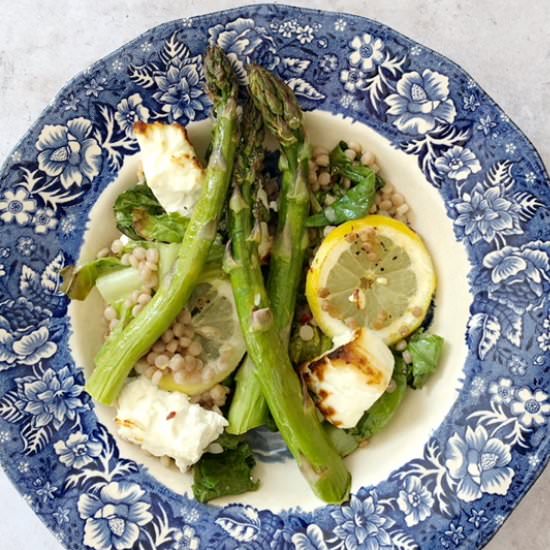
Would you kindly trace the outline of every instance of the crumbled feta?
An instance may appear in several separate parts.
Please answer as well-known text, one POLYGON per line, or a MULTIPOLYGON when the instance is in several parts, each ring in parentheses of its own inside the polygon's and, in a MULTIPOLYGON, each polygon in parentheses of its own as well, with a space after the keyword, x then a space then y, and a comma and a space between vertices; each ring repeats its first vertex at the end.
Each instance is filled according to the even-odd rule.
POLYGON ((138 445, 151 454, 159 457, 168 456, 174 459, 178 468, 183 471, 199 460, 203 453, 219 436, 228 422, 221 414, 207 410, 196 404, 192 404, 187 395, 177 392, 170 392, 162 390, 155 385, 145 376, 139 376, 128 383, 123 389, 119 397, 117 414, 115 420, 120 436, 129 441, 138 445))
POLYGON ((333 349, 322 356, 301 367, 301 374, 314 398, 319 409, 328 421, 340 428, 350 428, 356 425, 363 415, 385 391, 391 381, 394 365, 394 357, 383 341, 365 328, 358 330, 351 341, 333 349))
POLYGON ((177 212, 186 217, 190 216, 191 212, 201 193, 203 186, 205 171, 192 145, 189 140, 184 126, 177 124, 146 123, 138 122, 135 126, 134 131, 140 147, 144 174, 147 183, 160 203, 167 212, 177 212))

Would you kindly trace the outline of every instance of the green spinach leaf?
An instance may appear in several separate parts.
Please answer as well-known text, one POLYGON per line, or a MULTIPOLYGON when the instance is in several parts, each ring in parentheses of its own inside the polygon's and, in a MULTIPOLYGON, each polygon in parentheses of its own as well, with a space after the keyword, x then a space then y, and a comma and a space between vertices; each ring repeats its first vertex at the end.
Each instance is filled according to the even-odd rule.
POLYGON ((407 348, 412 358, 412 362, 408 369, 408 382, 411 387, 418 389, 422 388, 431 374, 436 370, 441 356, 444 341, 442 337, 434 334, 430 334, 419 330, 413 334, 409 340, 407 348))
POLYGON ((205 503, 216 498, 241 494, 249 491, 258 490, 259 482, 253 478, 252 471, 255 465, 255 460, 249 443, 242 437, 224 434, 216 441, 224 447, 224 451, 218 454, 206 453, 194 467, 193 495, 199 501, 205 503))
POLYGON ((393 381, 393 387, 391 392, 387 391, 381 396, 363 416, 357 425, 348 432, 355 436, 361 441, 369 439, 373 436, 381 431, 389 422, 394 415, 401 403, 405 395, 407 388, 407 371, 406 366, 402 358, 397 356, 392 379, 393 381))
POLYGON ((331 339, 327 336, 316 326, 311 326, 313 333, 312 339, 304 340, 300 337, 300 323, 294 323, 292 329, 289 345, 289 353, 291 361, 295 365, 299 365, 305 362, 313 360, 329 350, 332 344, 331 339))
POLYGON ((167 213, 158 201, 149 187, 144 184, 139 184, 134 187, 120 194, 117 198, 114 205, 114 211, 118 230, 134 240, 145 240, 172 243, 182 242, 188 219, 177 213, 167 213))
POLYGON ((330 157, 331 169, 333 173, 338 174, 351 180, 355 184, 330 206, 326 206, 322 211, 309 217, 306 223, 307 227, 322 227, 328 225, 338 225, 347 221, 358 219, 367 215, 374 201, 377 189, 383 185, 382 180, 367 166, 356 164, 344 153, 347 148, 346 142, 340 142, 331 152, 330 157))

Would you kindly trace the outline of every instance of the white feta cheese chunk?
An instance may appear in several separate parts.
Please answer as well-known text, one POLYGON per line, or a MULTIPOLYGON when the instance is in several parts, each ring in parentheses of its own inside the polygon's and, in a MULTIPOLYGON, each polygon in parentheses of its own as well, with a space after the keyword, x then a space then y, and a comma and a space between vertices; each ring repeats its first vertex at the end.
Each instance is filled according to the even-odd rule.
POLYGON ((223 416, 213 411, 206 410, 197 404, 193 404, 185 394, 161 390, 145 376, 139 376, 128 383, 123 389, 119 397, 117 414, 115 420, 120 436, 129 441, 138 445, 151 454, 158 457, 168 456, 174 459, 178 468, 183 471, 199 460, 203 453, 218 437, 228 423, 223 416))
POLYGON ((133 128, 140 147, 143 169, 147 183, 160 203, 167 212, 177 212, 186 217, 190 216, 191 212, 201 193, 203 186, 205 171, 193 147, 188 138, 185 127, 176 123, 170 124, 138 122, 133 128))
POLYGON ((351 341, 333 349, 322 356, 300 367, 301 374, 319 409, 328 421, 340 428, 353 428, 363 415, 385 391, 391 380, 394 367, 394 356, 383 341, 367 329, 362 328, 355 333, 351 341))

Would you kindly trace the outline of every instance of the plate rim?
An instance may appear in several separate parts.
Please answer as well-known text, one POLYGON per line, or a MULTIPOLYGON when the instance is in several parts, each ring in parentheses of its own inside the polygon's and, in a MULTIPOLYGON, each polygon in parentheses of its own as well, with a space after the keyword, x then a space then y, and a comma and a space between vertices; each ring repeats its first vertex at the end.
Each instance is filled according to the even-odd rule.
MULTIPOLYGON (((294 13, 303 12, 320 16, 331 15, 361 20, 385 30, 391 34, 418 45, 426 52, 440 59, 470 79, 485 98, 501 113, 506 113, 497 101, 460 65, 445 55, 435 50, 416 39, 411 38, 392 27, 375 19, 360 15, 337 10, 323 10, 286 4, 281 4, 257 3, 259 4, 245 4, 240 6, 198 14, 189 18, 195 23, 217 16, 229 16, 233 14, 237 15, 254 17, 258 11, 267 10, 275 13, 287 10, 294 13)), ((90 70, 127 49, 133 47, 147 34, 162 30, 180 22, 182 18, 176 18, 146 29, 130 40, 102 56, 75 74, 62 85, 54 96, 45 106, 10 150, 0 166, 0 174, 4 171, 10 163, 12 156, 24 143, 31 129, 39 126, 50 113, 50 109, 59 102, 65 93, 90 70)), ((525 495, 529 492, 535 482, 545 470, 550 460, 550 450, 548 450, 534 473, 526 484, 522 481, 521 490, 507 509, 506 516, 506 521, 525 495)), ((537 163, 540 167, 544 179, 537 185, 550 185, 550 177, 545 163, 540 154, 530 139, 513 119, 509 119, 508 123, 513 129, 515 134, 519 134, 524 140, 537 163)), ((21 488, 10 470, 2 468, 8 478, 21 495, 21 488)), ((494 536, 500 528, 502 524, 480 540, 481 546, 485 546, 494 536)), ((31 506, 30 508, 55 536, 54 531, 48 526, 44 517, 31 506)))

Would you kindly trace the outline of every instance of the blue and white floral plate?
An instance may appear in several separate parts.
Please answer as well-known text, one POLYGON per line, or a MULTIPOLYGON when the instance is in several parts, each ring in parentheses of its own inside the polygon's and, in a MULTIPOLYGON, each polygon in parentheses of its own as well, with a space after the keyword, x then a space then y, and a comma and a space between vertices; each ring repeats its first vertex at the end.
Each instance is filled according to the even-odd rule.
POLYGON ((263 4, 160 25, 92 66, 65 87, 23 138, 0 172, 0 462, 34 510, 67 548, 120 549, 216 548, 220 549, 343 549, 480 547, 492 536, 544 468, 549 456, 550 278, 550 186, 541 160, 525 136, 467 74, 447 59, 380 24, 360 17, 263 4), (329 144, 340 137, 361 141, 377 154, 384 176, 405 193, 414 213, 413 222, 435 255, 440 282, 433 328, 447 340, 446 356, 441 370, 424 390, 410 393, 389 429, 348 460, 354 478, 353 497, 342 506, 324 506, 314 499, 280 441, 260 431, 255 438, 262 489, 216 506, 202 506, 188 496, 189 480, 164 468, 115 439, 111 412, 94 405, 83 391, 84 373, 93 355, 94 321, 71 309, 59 290, 61 267, 93 253, 103 240, 108 204, 137 164, 132 122, 158 120, 191 123, 191 133, 204 138, 209 103, 203 90, 202 57, 209 42, 219 43, 230 54, 242 80, 244 63, 254 61, 278 72, 301 98, 313 142, 329 144))

